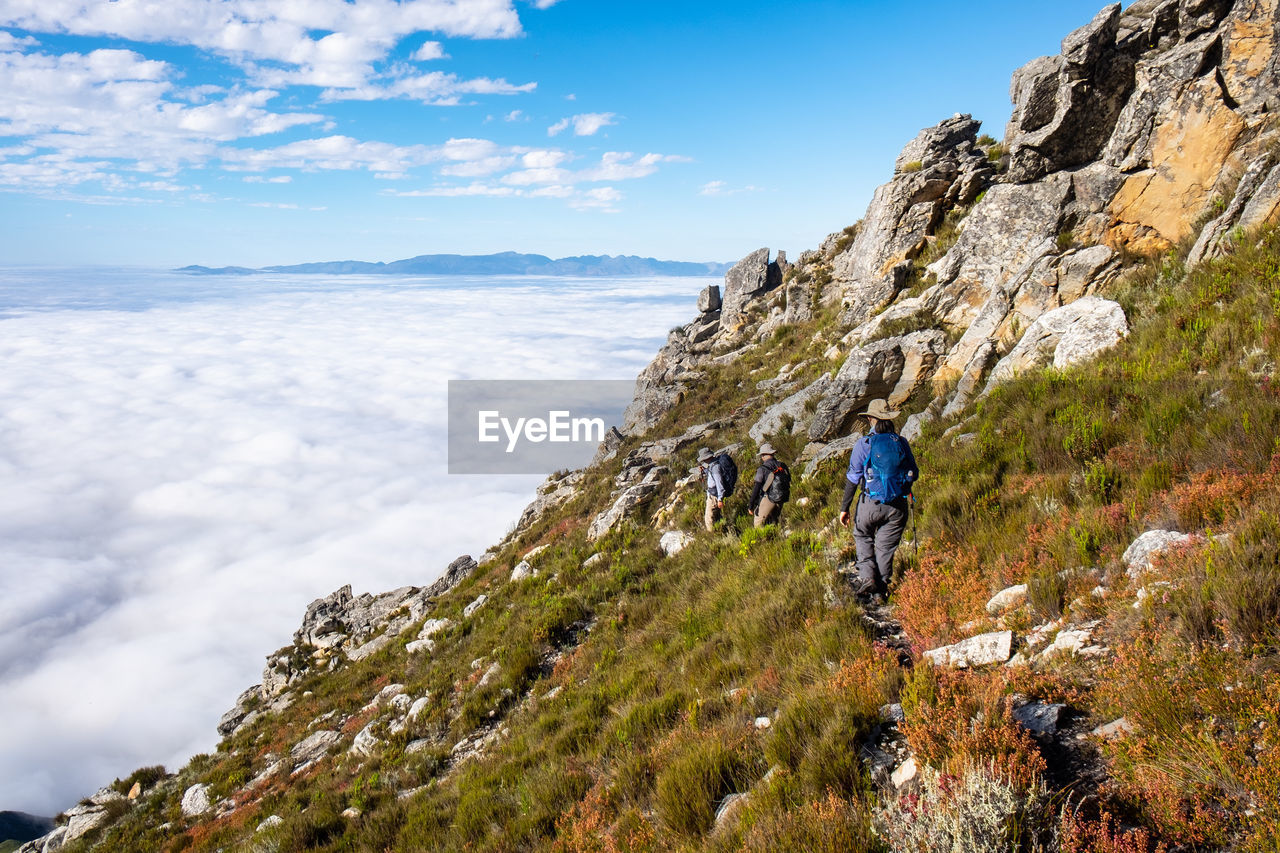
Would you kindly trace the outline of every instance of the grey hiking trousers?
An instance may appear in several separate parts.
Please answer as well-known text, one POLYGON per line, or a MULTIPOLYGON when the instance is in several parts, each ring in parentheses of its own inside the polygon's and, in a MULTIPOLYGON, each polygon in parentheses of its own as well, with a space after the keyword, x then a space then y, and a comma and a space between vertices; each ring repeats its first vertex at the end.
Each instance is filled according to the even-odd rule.
POLYGON ((860 580, 866 584, 873 585, 876 591, 883 593, 892 577, 893 558, 906 527, 909 511, 907 498, 903 497, 893 502, 880 504, 868 499, 864 495, 859 498, 856 508, 853 528, 857 555, 856 566, 860 580))

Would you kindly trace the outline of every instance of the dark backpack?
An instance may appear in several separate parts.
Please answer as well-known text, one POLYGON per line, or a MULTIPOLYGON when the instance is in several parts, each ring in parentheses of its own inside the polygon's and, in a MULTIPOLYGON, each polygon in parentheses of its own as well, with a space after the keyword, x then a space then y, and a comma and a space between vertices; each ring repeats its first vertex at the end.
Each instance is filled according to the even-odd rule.
POLYGON ((870 452, 864 477, 864 491, 870 499, 884 503, 894 501, 906 494, 910 489, 911 480, 906 469, 906 454, 901 438, 894 433, 875 433, 867 439, 870 445, 870 452))
POLYGON ((738 479, 738 469, 736 464, 728 453, 722 453, 713 460, 711 464, 718 467, 726 498, 732 495, 738 479))
POLYGON ((791 475, 787 465, 775 459, 765 465, 770 469, 770 475, 765 484, 765 496, 776 505, 780 505, 790 500, 791 475))

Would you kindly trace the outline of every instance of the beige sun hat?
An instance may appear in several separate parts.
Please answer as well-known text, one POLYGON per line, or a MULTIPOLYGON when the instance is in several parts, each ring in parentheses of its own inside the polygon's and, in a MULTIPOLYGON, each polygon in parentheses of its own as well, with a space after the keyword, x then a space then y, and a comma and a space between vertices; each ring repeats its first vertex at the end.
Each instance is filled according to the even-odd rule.
POLYGON ((700 463, 706 462, 713 458, 714 455, 709 448, 704 447, 698 450, 697 461, 700 463))
POLYGON ((859 413, 858 417, 870 417, 879 420, 892 420, 898 417, 902 413, 888 409, 887 400, 881 398, 873 400, 868 406, 866 411, 859 413))
POLYGON ((759 447, 759 455, 763 456, 766 455, 772 455, 776 454, 776 450, 770 443, 766 442, 759 447))

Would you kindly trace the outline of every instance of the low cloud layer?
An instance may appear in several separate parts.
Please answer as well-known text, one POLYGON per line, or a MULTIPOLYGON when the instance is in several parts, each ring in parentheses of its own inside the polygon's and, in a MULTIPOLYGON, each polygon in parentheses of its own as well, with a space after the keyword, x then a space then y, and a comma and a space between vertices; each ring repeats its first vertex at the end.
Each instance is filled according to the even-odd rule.
POLYGON ((358 593, 431 582, 458 553, 478 553, 504 533, 530 497, 538 478, 446 477, 444 423, 448 378, 626 378, 636 375, 673 323, 686 318, 699 283, 691 280, 545 283, 477 281, 449 284, 369 279, 338 286, 302 279, 193 280, 159 276, 50 282, 48 273, 0 274, 0 549, 0 691, 5 697, 5 725, 0 728, 0 808, 53 813, 138 766, 163 762, 172 768, 215 743, 214 724, 243 688, 258 680, 265 654, 288 642, 308 602, 350 582, 358 593))

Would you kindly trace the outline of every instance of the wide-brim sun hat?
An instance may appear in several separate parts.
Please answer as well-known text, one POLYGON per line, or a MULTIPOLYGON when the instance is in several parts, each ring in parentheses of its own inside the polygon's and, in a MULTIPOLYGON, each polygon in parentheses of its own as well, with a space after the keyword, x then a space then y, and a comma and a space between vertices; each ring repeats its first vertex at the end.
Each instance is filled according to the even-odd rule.
POLYGON ((708 461, 713 458, 713 454, 710 449, 705 447, 698 450, 697 461, 701 463, 708 461))
POLYGON ((892 420, 898 417, 901 413, 898 411, 890 410, 885 399, 874 399, 868 406, 866 411, 859 413, 858 417, 871 417, 880 420, 892 420))
POLYGON ((759 455, 773 455, 777 452, 770 443, 767 442, 759 447, 759 455))

